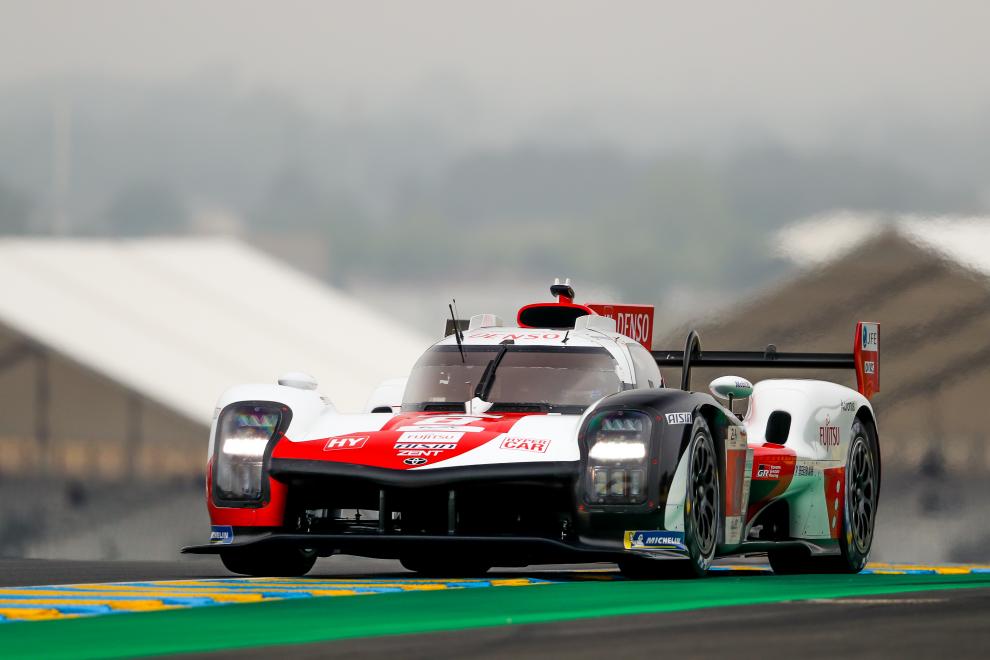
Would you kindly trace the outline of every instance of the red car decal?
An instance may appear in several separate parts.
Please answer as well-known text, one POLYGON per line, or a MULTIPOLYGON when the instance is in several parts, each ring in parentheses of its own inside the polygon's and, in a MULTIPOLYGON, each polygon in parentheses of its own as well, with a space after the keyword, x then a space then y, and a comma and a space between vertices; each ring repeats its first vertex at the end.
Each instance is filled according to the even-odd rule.
POLYGON ((750 502, 747 517, 749 521, 762 510, 765 506, 785 492, 793 479, 796 462, 796 452, 781 445, 767 443, 760 446, 754 446, 753 469, 750 490, 750 502))
POLYGON ((407 413, 394 416, 379 431, 354 433, 296 442, 285 440, 278 443, 273 452, 272 457, 345 463, 401 470, 406 470, 442 462, 476 448, 509 431, 521 418, 531 414, 512 413, 492 415, 472 415, 444 413, 407 413))

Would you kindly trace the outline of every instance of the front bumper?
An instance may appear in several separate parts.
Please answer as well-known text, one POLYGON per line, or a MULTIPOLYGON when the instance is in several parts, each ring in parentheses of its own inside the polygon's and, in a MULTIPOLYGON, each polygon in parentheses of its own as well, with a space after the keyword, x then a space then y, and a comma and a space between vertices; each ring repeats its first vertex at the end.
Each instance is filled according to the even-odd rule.
POLYGON ((683 557, 681 553, 652 550, 645 554, 624 547, 623 536, 627 529, 656 529, 658 510, 651 505, 579 507, 580 464, 576 461, 517 463, 401 471, 332 462, 272 458, 270 470, 272 481, 285 491, 285 521, 266 527, 250 526, 214 514, 212 524, 228 527, 231 534, 227 541, 183 548, 183 553, 215 554, 285 546, 314 549, 323 556, 338 553, 389 559, 433 553, 485 555, 500 565, 610 561, 636 554, 653 557, 683 557), (342 516, 340 511, 360 511, 360 518, 342 516))

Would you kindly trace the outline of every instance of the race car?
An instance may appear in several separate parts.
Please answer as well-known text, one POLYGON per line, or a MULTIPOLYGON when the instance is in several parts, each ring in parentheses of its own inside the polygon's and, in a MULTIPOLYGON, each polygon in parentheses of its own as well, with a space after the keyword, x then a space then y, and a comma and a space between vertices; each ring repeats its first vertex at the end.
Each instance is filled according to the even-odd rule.
POLYGON ((184 548, 184 552, 218 554, 228 570, 237 574, 293 576, 307 574, 318 557, 341 553, 399 560, 405 568, 429 576, 463 577, 483 574, 493 567, 582 562, 615 562, 628 577, 652 577, 673 569, 702 577, 720 557, 766 554, 774 572, 858 572, 864 567, 872 544, 881 476, 879 437, 870 397, 879 390, 879 325, 860 322, 851 354, 732 351, 702 351, 698 334, 691 331, 684 350, 652 351, 652 306, 578 304, 569 282, 550 287, 555 300, 522 306, 512 326, 489 314, 448 321, 449 334, 424 352, 406 379, 385 382, 371 397, 365 413, 345 415, 317 391, 317 382, 302 372, 287 374, 275 384, 239 385, 220 396, 210 434, 205 497, 212 525, 208 544, 184 548), (755 385, 733 374, 714 379, 708 392, 689 391, 693 367, 855 369, 858 390, 819 380, 767 379, 755 385), (668 387, 659 367, 681 367, 681 388, 668 387), (746 399, 749 405, 742 420, 733 410, 746 399))

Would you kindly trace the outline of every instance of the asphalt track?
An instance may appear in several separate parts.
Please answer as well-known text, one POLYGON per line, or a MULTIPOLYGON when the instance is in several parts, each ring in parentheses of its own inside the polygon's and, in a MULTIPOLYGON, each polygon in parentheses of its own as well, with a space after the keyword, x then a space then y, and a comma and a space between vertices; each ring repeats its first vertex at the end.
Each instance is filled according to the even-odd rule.
POLYGON ((31 585, 130 582, 135 585, 87 585, 94 589, 135 589, 142 593, 165 589, 191 591, 198 583, 203 592, 244 593, 244 589, 287 593, 294 589, 309 591, 367 585, 385 586, 368 598, 296 597, 237 605, 0 624, 0 657, 111 657, 209 651, 213 657, 258 657, 265 656, 370 658, 399 655, 405 658, 570 656, 576 658, 646 655, 765 657, 781 653, 820 658, 846 654, 869 657, 987 657, 990 646, 990 570, 985 568, 915 569, 881 567, 870 576, 773 576, 759 570, 722 571, 708 580, 622 581, 607 566, 557 567, 498 572, 481 589, 462 584, 420 585, 394 563, 336 558, 320 561, 311 581, 233 581, 212 557, 175 562, 59 562, 0 559, 0 587, 8 594, 31 585))

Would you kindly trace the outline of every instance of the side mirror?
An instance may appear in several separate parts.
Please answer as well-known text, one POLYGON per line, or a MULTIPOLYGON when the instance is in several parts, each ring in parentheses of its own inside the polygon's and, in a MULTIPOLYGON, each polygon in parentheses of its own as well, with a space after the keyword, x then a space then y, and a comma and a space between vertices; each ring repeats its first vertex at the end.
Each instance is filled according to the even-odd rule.
POLYGON ((717 378, 711 382, 709 388, 713 395, 723 400, 727 399, 730 403, 734 400, 745 399, 751 396, 753 390, 753 386, 751 382, 743 378, 735 376, 728 375, 717 378))

